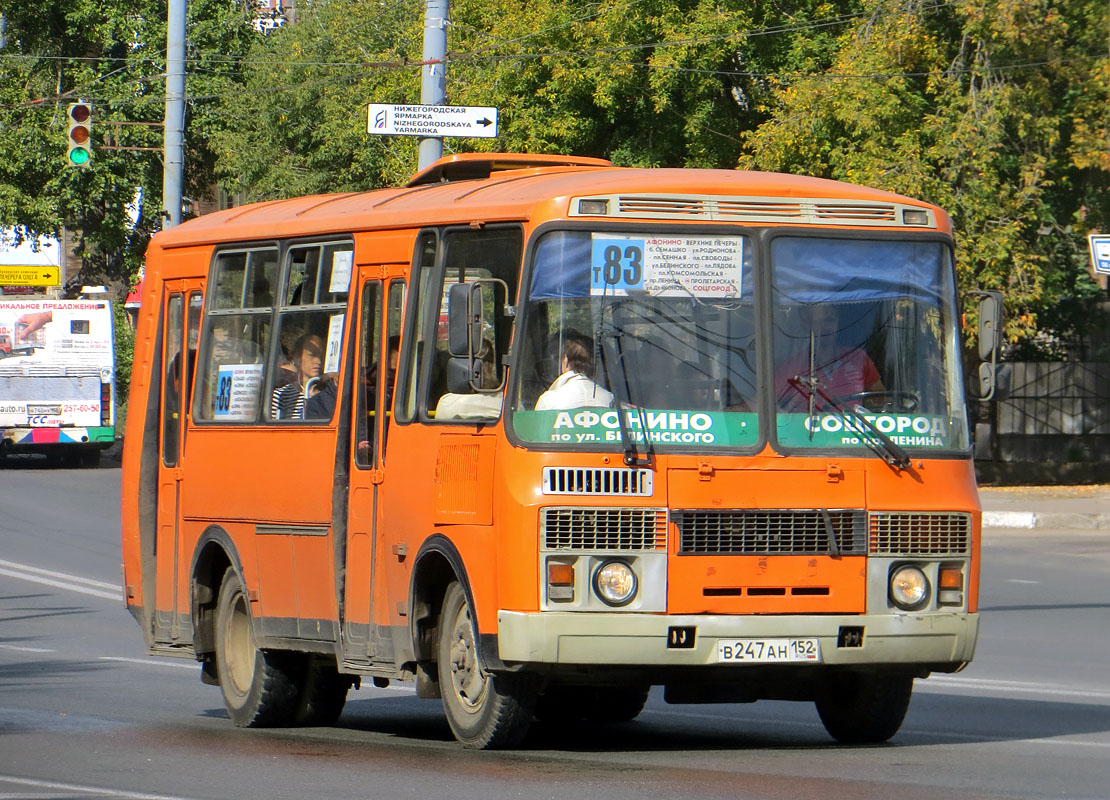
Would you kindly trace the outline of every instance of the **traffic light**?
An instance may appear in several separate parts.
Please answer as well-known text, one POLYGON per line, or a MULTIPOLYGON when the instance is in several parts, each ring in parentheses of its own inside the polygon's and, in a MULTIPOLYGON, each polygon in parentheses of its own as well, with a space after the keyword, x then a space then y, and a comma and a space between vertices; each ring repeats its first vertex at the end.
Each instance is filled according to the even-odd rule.
POLYGON ((67 163, 74 167, 86 167, 91 159, 91 143, 92 107, 90 103, 78 102, 69 104, 67 109, 68 127, 68 142, 67 163))

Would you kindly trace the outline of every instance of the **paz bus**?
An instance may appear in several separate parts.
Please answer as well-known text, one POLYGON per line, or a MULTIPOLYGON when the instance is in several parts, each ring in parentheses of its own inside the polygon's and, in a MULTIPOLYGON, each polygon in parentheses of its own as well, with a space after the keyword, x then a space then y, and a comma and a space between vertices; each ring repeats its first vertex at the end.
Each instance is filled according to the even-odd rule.
POLYGON ((47 299, 40 297, 7 297, 0 299, 0 460, 7 454, 43 453, 52 462, 96 467, 103 451, 113 445, 115 429, 115 378, 113 317, 110 303, 92 292, 88 297, 73 299, 47 299))
POLYGON ((206 215, 154 236, 147 255, 123 462, 123 568, 126 603, 153 654, 196 658, 203 682, 219 686, 230 718, 238 726, 328 725, 337 719, 352 686, 411 680, 419 697, 440 698, 453 734, 468 748, 514 747, 534 721, 631 721, 656 686, 667 703, 750 702, 769 698, 813 702, 829 734, 840 742, 883 742, 900 729, 916 679, 961 670, 972 658, 977 638, 980 514, 966 418, 950 219, 936 206, 873 189, 799 176, 722 170, 617 168, 603 159, 470 153, 443 158, 399 188, 269 201, 206 215))

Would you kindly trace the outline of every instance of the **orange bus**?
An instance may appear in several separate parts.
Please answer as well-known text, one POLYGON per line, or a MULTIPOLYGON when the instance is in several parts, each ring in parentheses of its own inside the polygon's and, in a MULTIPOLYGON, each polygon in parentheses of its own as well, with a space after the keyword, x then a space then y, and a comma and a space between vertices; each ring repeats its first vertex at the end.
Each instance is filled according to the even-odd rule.
POLYGON ((125 597, 152 654, 196 658, 203 682, 220 686, 230 718, 239 726, 326 725, 337 720, 351 686, 413 680, 420 697, 441 697, 450 728, 466 747, 517 745, 533 720, 609 722, 633 719, 655 685, 669 704, 787 699, 814 702, 827 731, 842 743, 886 741, 903 723, 915 679, 962 669, 976 644, 980 516, 965 407, 950 219, 936 206, 876 190, 808 177, 720 170, 617 168, 602 159, 471 153, 444 158, 400 188, 264 202, 206 215, 155 236, 148 251, 124 452, 122 545, 125 597))

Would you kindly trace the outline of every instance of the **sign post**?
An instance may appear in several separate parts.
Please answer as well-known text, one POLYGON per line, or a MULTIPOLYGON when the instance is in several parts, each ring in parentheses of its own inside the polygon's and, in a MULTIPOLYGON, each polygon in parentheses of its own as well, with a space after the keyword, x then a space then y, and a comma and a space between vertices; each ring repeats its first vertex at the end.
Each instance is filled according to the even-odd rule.
POLYGON ((369 134, 386 135, 404 135, 424 137, 460 137, 497 138, 498 109, 494 107, 482 107, 376 104, 369 104, 367 130, 369 134))

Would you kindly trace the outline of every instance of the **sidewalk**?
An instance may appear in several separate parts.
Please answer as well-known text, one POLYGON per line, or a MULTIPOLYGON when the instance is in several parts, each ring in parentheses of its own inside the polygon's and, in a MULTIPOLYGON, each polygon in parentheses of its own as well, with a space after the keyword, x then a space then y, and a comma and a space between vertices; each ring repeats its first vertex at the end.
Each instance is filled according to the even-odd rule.
POLYGON ((979 491, 983 512, 983 528, 1070 528, 1110 530, 1110 484, 1085 486, 1048 486, 980 487, 979 491))

